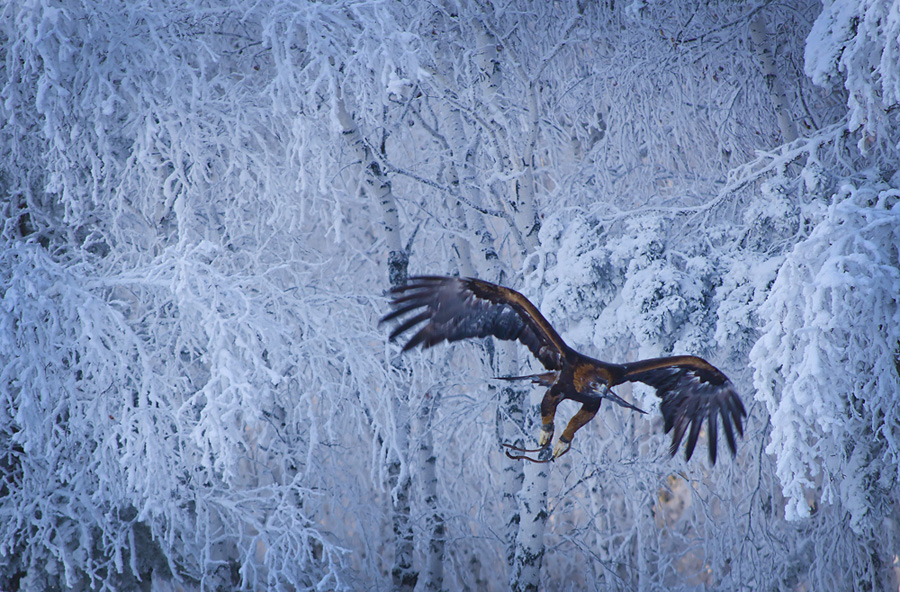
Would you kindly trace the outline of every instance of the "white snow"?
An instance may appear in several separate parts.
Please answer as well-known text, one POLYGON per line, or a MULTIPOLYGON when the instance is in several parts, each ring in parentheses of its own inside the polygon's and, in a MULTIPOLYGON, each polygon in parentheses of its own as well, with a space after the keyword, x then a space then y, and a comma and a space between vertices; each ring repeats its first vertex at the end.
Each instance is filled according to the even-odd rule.
MULTIPOLYGON (((135 589, 140 579, 162 589, 389 589, 401 558, 421 577, 417 589, 503 589, 509 584, 556 589, 879 589, 894 586, 900 461, 898 350, 900 339, 900 2, 884 0, 762 3, 636 1, 625 3, 398 3, 241 0, 220 6, 190 3, 29 0, 0 6, 0 403, 0 588, 135 589), (606 404, 559 462, 524 468, 503 456, 500 442, 534 444, 541 393, 490 378, 536 372, 526 349, 483 340, 400 355, 377 320, 384 313, 389 264, 407 255, 410 274, 473 274, 523 291, 575 349, 613 363, 674 353, 701 355, 729 375, 750 413, 737 458, 670 460, 652 389, 616 388, 651 413, 647 418, 606 404), (747 49, 751 19, 758 36, 769 32, 775 67, 747 49), (778 76, 783 96, 776 114, 766 74, 778 76), (785 122, 801 136, 782 144, 785 122)), ((560 404, 557 428, 578 408, 560 404)))

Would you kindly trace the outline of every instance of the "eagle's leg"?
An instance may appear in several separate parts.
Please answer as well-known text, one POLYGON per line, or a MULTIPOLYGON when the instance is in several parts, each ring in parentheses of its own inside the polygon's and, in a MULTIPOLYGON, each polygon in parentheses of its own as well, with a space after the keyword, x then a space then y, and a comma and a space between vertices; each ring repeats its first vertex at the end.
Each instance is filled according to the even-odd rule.
POLYGON ((566 453, 570 448, 575 433, 595 416, 599 408, 601 399, 584 403, 579 411, 571 418, 553 451, 552 458, 555 459, 566 453))
POLYGON ((544 448, 551 443, 554 432, 554 420, 557 407, 560 402, 563 398, 562 393, 558 392, 554 388, 550 388, 545 394, 542 400, 540 409, 542 423, 538 441, 540 448, 544 448))

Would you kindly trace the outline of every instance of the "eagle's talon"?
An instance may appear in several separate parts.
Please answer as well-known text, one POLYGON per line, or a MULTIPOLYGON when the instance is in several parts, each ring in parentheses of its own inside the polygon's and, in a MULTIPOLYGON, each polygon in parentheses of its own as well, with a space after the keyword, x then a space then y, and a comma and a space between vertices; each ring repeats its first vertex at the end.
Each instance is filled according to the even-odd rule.
POLYGON ((540 448, 545 448, 551 443, 554 432, 554 426, 553 422, 548 424, 543 424, 539 435, 538 442, 540 448))
POLYGON ((553 460, 555 460, 567 452, 568 452, 571 447, 571 442, 564 439, 564 437, 561 437, 554 448, 551 458, 553 460))

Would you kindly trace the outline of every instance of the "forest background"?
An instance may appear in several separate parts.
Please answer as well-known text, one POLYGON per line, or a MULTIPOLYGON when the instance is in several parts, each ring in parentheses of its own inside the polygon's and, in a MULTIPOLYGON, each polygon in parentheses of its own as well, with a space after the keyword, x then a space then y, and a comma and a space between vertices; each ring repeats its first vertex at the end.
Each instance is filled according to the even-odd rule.
POLYGON ((900 1, 838 1, 332 1, 141 2, 13 0, 0 10, 0 589, 132 590, 460 590, 897 590, 900 565, 900 306, 900 1), (505 458, 500 442, 534 443, 539 392, 491 379, 532 369, 526 350, 507 343, 478 341, 401 356, 377 321, 386 311, 385 290, 415 273, 475 276, 514 287, 533 300, 573 347, 612 362, 679 352, 703 355, 731 376, 750 413, 736 459, 670 458, 652 390, 623 388, 618 393, 651 411, 647 417, 606 405, 560 461, 546 466, 505 458))

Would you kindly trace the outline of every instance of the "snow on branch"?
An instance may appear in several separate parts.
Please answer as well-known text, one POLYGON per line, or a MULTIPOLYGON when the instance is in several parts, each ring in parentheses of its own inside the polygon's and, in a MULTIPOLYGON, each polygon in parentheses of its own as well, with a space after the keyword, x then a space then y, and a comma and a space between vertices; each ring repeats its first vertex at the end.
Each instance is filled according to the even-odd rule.
POLYGON ((878 144, 895 150, 900 148, 895 132, 900 108, 900 12, 896 3, 882 0, 863 0, 856 2, 831 1, 826 1, 807 38, 805 54, 805 72, 815 83, 829 88, 841 84, 847 90, 848 128, 852 131, 861 130, 858 148, 865 154, 878 144))
POLYGON ((851 514, 851 527, 859 529, 879 503, 878 497, 896 489, 900 468, 900 417, 895 397, 900 387, 897 371, 898 348, 900 343, 900 263, 897 246, 900 242, 900 191, 882 182, 844 183, 824 217, 809 236, 789 252, 759 313, 764 320, 762 334, 750 354, 758 396, 772 415, 772 440, 767 450, 777 458, 777 472, 788 500, 787 517, 793 519, 808 516, 813 502, 838 503, 851 514))

